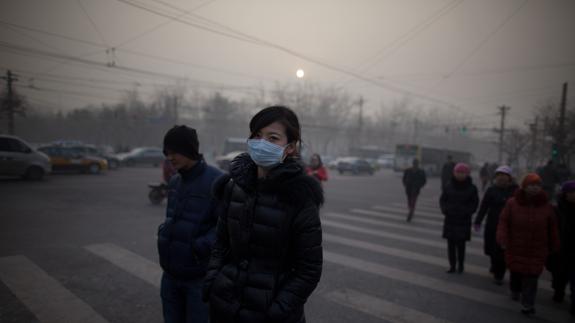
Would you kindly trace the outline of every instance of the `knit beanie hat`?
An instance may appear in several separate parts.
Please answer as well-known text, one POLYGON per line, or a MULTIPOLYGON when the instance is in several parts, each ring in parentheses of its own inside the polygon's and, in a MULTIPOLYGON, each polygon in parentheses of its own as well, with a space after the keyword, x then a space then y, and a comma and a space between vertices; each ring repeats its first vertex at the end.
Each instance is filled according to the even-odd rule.
POLYGON ((563 194, 564 194, 575 191, 575 180, 571 180, 566 182, 562 185, 562 189, 561 190, 563 194))
POLYGON ((469 175, 471 171, 470 168, 467 164, 463 163, 457 163, 454 168, 454 173, 464 173, 468 175, 469 175))
POLYGON ((539 175, 538 175, 535 173, 528 173, 524 178, 521 185, 522 188, 525 188, 530 185, 540 185, 542 184, 542 180, 539 175))
POLYGON ((505 174, 511 177, 512 177, 512 168, 506 165, 502 165, 504 166, 500 166, 496 169, 495 174, 502 173, 500 174, 505 174))
POLYGON ((163 148, 164 156, 169 151, 180 154, 194 160, 199 160, 202 156, 199 152, 199 143, 196 131, 195 129, 183 125, 179 126, 176 125, 167 132, 164 138, 163 148))

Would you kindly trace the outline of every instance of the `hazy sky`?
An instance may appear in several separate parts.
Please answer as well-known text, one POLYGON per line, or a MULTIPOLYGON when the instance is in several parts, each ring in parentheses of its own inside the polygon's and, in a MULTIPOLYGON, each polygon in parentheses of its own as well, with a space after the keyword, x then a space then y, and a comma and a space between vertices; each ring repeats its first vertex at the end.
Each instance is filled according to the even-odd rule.
POLYGON ((134 88, 137 81, 142 94, 153 93, 155 84, 175 84, 175 78, 190 78, 187 84, 241 96, 259 87, 272 87, 275 81, 302 82, 294 77, 298 67, 305 70, 305 80, 325 86, 340 86, 354 96, 364 95, 367 109, 373 111, 380 109, 381 104, 401 99, 409 93, 417 105, 460 109, 473 116, 476 126, 492 126, 497 119, 496 107, 504 103, 512 107, 510 118, 516 124, 524 124, 538 102, 559 98, 563 81, 571 84, 570 99, 575 97, 575 1, 569 0, 353 0, 209 0, 199 1, 149 0, 4 0, 0 2, 0 69, 3 74, 8 67, 19 75, 18 90, 29 97, 32 104, 66 109, 92 103, 117 101, 122 95, 120 89, 134 88), (115 63, 116 67, 106 67, 106 63, 115 63), (138 69, 138 74, 125 69, 138 69))

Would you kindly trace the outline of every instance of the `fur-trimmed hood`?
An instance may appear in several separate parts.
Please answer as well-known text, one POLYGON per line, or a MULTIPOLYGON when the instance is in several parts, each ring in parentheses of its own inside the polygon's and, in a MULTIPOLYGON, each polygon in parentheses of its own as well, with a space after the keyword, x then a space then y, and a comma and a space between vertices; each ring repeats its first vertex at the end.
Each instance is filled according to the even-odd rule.
POLYGON ((223 199, 225 186, 231 179, 243 190, 248 194, 253 194, 257 191, 276 195, 279 200, 285 203, 301 207, 311 200, 318 207, 322 206, 324 202, 324 196, 322 187, 318 180, 306 174, 302 165, 296 160, 292 158, 288 158, 282 163, 272 168, 264 179, 257 179, 257 166, 246 152, 236 157, 230 164, 230 173, 223 176, 214 183, 214 194, 217 199, 223 199))

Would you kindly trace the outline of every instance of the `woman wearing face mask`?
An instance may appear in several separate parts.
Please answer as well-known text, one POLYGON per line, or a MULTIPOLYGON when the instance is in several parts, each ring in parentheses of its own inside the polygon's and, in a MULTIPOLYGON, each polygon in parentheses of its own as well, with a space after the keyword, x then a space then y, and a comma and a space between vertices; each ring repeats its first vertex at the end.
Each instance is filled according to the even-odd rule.
POLYGON ((504 251, 507 265, 510 271, 510 287, 513 300, 519 300, 520 296, 523 307, 521 311, 528 316, 536 313, 534 308, 538 279, 542 271, 549 252, 558 250, 559 246, 557 227, 554 211, 548 200, 547 194, 543 191, 541 178, 536 173, 529 173, 522 182, 521 187, 507 203, 501 214, 497 230, 497 241, 504 251))
POLYGON ((204 287, 204 300, 209 302, 211 323, 250 322, 304 322, 304 304, 315 288, 320 279, 322 267, 322 238, 319 209, 323 202, 323 192, 319 182, 306 174, 302 165, 296 161, 300 142, 300 126, 296 115, 288 108, 281 106, 272 106, 262 110, 250 120, 250 134, 248 142, 248 153, 239 156, 231 162, 229 175, 222 176, 214 186, 214 192, 218 202, 219 217, 216 242, 212 252, 204 287))
POLYGON ((322 162, 321 158, 319 154, 313 154, 311 158, 309 167, 306 168, 306 173, 309 175, 314 177, 321 182, 324 182, 328 180, 328 175, 327 171, 322 162))
POLYGON ((500 214, 507 201, 517 189, 518 185, 513 182, 512 171, 509 166, 500 166, 495 170, 494 184, 488 188, 484 195, 477 215, 474 224, 474 228, 476 232, 480 231, 482 222, 487 215, 486 225, 484 233, 484 253, 489 256, 491 264, 490 271, 493 275, 495 284, 501 285, 506 271, 505 260, 503 251, 496 241, 496 232, 500 214))
POLYGON ((441 210, 444 215, 443 236, 448 242, 448 256, 450 267, 447 273, 455 273, 457 268, 457 273, 463 273, 464 269, 465 249, 466 242, 470 240, 471 236, 471 228, 472 216, 476 211, 479 203, 478 192, 476 186, 472 182, 470 175, 470 169, 468 165, 463 163, 459 163, 454 167, 453 176, 444 188, 440 198, 440 206, 441 210))

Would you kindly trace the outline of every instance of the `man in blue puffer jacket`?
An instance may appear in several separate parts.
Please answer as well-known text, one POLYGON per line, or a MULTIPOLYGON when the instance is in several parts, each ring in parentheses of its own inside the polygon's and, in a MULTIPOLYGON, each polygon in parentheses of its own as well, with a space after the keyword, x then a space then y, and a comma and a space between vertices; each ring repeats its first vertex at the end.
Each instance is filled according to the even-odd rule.
POLYGON ((168 202, 165 222, 161 224, 158 230, 158 246, 160 262, 163 272, 161 287, 161 293, 164 320, 168 323, 181 322, 208 323, 208 307, 201 299, 202 282, 206 272, 212 246, 215 240, 215 229, 218 217, 212 212, 215 202, 211 196, 212 183, 223 173, 212 166, 207 165, 199 151, 199 143, 195 129, 184 126, 175 126, 166 133, 164 140, 164 154, 178 172, 171 179, 168 186, 168 202))

